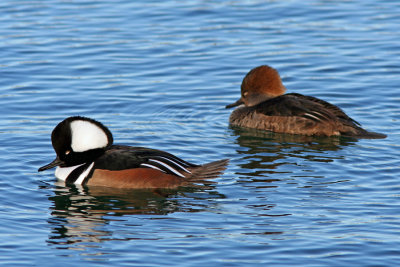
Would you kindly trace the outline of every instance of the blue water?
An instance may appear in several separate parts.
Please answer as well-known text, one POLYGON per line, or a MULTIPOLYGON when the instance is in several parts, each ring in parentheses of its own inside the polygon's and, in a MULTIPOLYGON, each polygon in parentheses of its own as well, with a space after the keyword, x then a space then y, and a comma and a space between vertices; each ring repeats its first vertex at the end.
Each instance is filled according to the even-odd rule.
POLYGON ((396 266, 400 261, 400 164, 399 154, 400 132, 400 35, 399 31, 400 5, 399 1, 256 1, 112 1, 2 0, 0 4, 0 157, 0 264, 6 266, 81 266, 123 266, 289 266, 396 266), (50 133, 58 122, 71 115, 85 115, 101 121, 111 129, 116 143, 151 147, 166 150, 194 163, 201 163, 224 158, 231 158, 228 170, 209 188, 190 188, 166 192, 85 189, 65 186, 57 182, 52 171, 37 174, 37 169, 55 157, 50 141, 50 133), (228 127, 229 111, 223 107, 238 98, 241 80, 250 69, 267 63, 279 70, 288 91, 316 96, 338 105, 367 129, 388 134, 388 138, 380 140, 355 140, 343 138, 307 138, 228 127))

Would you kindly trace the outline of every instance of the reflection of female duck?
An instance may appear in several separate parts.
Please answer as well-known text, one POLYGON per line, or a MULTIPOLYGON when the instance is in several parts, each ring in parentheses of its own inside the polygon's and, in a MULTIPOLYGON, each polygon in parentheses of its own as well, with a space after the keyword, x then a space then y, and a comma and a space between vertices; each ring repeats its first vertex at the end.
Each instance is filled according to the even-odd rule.
POLYGON ((275 69, 264 65, 253 69, 244 77, 241 87, 241 98, 236 102, 226 106, 228 108, 244 104, 244 106, 238 108, 232 112, 229 120, 231 125, 260 129, 274 132, 307 135, 332 136, 350 136, 360 138, 385 138, 386 135, 367 131, 361 128, 360 124, 348 116, 338 107, 323 100, 310 96, 306 96, 295 93, 284 94, 286 89, 282 83, 279 74, 275 69))
POLYGON ((281 172, 287 172, 290 170, 280 168, 281 165, 293 164, 299 158, 309 161, 324 162, 331 162, 336 159, 342 159, 336 153, 334 156, 329 152, 341 150, 343 147, 354 144, 358 140, 354 138, 328 137, 321 136, 319 137, 300 135, 292 135, 262 131, 257 129, 243 128, 233 127, 233 133, 236 137, 236 141, 240 146, 237 152, 243 160, 240 162, 245 162, 240 165, 240 174, 252 176, 271 176, 271 174, 281 172))

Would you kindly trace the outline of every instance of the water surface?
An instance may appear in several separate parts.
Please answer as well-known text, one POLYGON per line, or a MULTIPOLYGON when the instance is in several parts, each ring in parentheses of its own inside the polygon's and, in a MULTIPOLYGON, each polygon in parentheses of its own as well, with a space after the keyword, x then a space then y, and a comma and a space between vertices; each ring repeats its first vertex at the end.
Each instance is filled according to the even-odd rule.
POLYGON ((399 32, 400 4, 395 1, 301 1, 100 1, 5 1, 0 2, 0 113, 1 188, 0 201, 0 263, 7 266, 104 265, 171 266, 238 266, 266 265, 273 266, 396 266, 400 259, 399 128, 400 40, 399 32), (37 174, 37 168, 55 158, 50 142, 50 132, 58 122, 71 115, 84 115, 100 120, 112 130, 116 143, 151 147, 168 151, 196 164, 229 157, 231 162, 225 174, 207 188, 183 188, 179 190, 112 190, 66 186, 57 182, 52 171, 37 174), (228 127, 229 111, 223 107, 238 98, 241 80, 250 69, 262 64, 268 64, 278 69, 288 91, 316 96, 339 106, 369 130, 386 133, 388 138, 380 140, 358 140, 346 138, 315 138, 276 134, 228 127))

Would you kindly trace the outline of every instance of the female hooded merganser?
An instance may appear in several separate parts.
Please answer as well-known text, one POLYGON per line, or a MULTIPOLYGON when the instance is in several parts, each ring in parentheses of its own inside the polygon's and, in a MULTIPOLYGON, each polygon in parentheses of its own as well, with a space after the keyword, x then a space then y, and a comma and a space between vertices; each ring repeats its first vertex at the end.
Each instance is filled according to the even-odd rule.
POLYGON ((234 110, 231 115, 229 121, 231 125, 244 127, 255 128, 280 133, 327 136, 347 136, 359 138, 385 138, 386 135, 373 132, 369 132, 363 129, 360 124, 348 116, 338 107, 323 100, 310 96, 306 96, 296 93, 292 93, 284 94, 286 90, 277 71, 269 66, 263 65, 253 69, 245 76, 241 85, 241 98, 236 102, 225 107, 229 108, 244 104, 244 105, 234 110))
POLYGON ((59 123, 52 132, 52 144, 57 156, 54 161, 42 167, 37 171, 41 171, 56 167, 55 176, 67 183, 71 183, 92 186, 102 186, 122 188, 175 188, 217 177, 224 171, 229 160, 221 160, 201 165, 192 164, 166 152, 154 149, 117 145, 113 145, 113 138, 109 129, 99 122, 86 117, 74 116, 66 119, 59 123))

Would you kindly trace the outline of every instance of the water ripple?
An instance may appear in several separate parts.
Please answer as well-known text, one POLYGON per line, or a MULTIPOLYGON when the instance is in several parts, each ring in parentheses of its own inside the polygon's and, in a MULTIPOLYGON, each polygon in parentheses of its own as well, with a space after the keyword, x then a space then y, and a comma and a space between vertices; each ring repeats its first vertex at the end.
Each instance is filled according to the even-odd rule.
POLYGON ((0 233, 5 239, 0 248, 0 262, 9 266, 62 264, 115 265, 157 266, 170 265, 194 266, 205 265, 222 266, 283 265, 331 266, 374 265, 395 266, 399 260, 398 252, 399 160, 398 146, 400 134, 398 85, 400 81, 398 23, 400 4, 395 1, 311 1, 306 4, 299 1, 148 1, 17 1, 0 1, 0 88, 0 110, 4 116, 0 122, 1 158, 0 233), (37 174, 37 168, 55 157, 50 142, 51 129, 60 121, 70 115, 85 115, 102 121, 112 130, 116 143, 164 149, 197 164, 227 157, 232 159, 228 169, 210 188, 186 188, 175 191, 122 191, 69 187, 57 183, 52 172, 37 174), (389 134, 385 140, 356 140, 345 138, 315 138, 283 135, 228 127, 229 111, 223 107, 238 98, 242 78, 252 67, 267 63, 278 69, 288 91, 319 97, 339 106, 368 129, 389 134))

